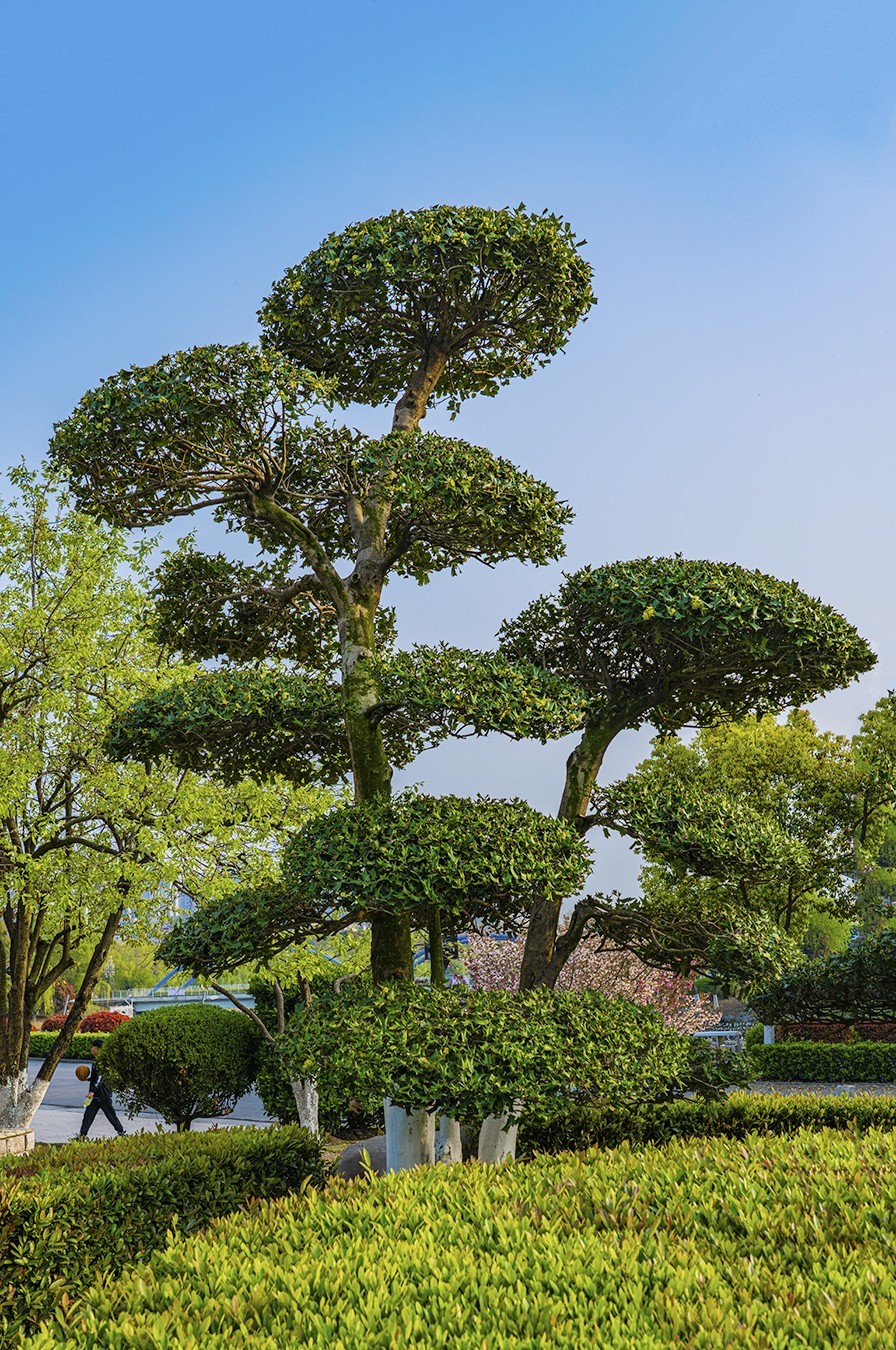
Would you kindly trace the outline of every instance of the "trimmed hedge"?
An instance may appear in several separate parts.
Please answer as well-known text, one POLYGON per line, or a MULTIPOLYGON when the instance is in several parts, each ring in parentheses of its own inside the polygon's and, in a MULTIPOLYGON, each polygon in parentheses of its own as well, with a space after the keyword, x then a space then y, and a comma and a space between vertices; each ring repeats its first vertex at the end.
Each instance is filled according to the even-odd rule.
POLYGON ((896 1082, 896 1044, 858 1041, 846 1044, 799 1041, 789 1041, 766 1046, 756 1046, 750 1052, 750 1068, 754 1078, 784 1081, 857 1082, 896 1082))
POLYGON ((675 1138, 721 1137, 740 1139, 753 1132, 774 1135, 791 1134, 802 1128, 834 1128, 859 1131, 875 1128, 896 1130, 896 1098, 865 1094, 853 1098, 806 1095, 787 1096, 737 1092, 720 1101, 682 1100, 623 1108, 611 1106, 582 1107, 561 1114, 550 1120, 522 1119, 519 1126, 518 1156, 587 1149, 593 1146, 614 1147, 626 1142, 634 1145, 663 1143, 675 1138))
MULTIPOLYGON (((112 1033, 99 1033, 93 1034, 75 1033, 69 1048, 63 1057, 63 1060, 91 1060, 91 1045, 94 1040, 104 1040, 106 1035, 112 1033)), ((29 1044, 29 1056, 42 1058, 47 1055, 59 1034, 55 1032, 31 1032, 29 1044)))
POLYGON ((114 1271, 162 1246, 176 1216, 178 1230, 187 1233, 217 1216, 231 1212, 253 1197, 274 1197, 302 1187, 308 1181, 322 1183, 324 1172, 319 1141, 296 1125, 283 1128, 209 1131, 193 1135, 163 1133, 72 1144, 4 1160, 0 1168, 0 1322, 6 1343, 79 1293, 100 1271, 114 1271))
POLYGON ((282 1350, 282 1346, 507 1350, 513 1347, 596 1345, 605 1350, 738 1347, 855 1347, 892 1345, 896 1284, 891 1262, 896 1238, 896 1134, 805 1132, 780 1140, 751 1135, 742 1147, 724 1139, 552 1158, 501 1167, 432 1167, 358 1183, 335 1184, 327 1197, 312 1193, 266 1204, 214 1224, 206 1234, 173 1243, 146 1263, 92 1290, 27 1343, 28 1350, 77 1345, 94 1350, 282 1350))

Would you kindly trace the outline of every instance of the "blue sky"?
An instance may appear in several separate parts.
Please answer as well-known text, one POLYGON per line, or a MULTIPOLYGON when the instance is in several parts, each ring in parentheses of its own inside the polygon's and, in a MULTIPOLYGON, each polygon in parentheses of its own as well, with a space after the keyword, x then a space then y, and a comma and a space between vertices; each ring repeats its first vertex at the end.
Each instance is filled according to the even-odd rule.
MULTIPOLYGON (((454 429, 545 476, 576 508, 565 566, 671 551, 740 562, 797 581, 855 621, 882 658, 877 671, 817 709, 827 726, 852 732, 859 713, 896 682, 893 585, 894 419, 896 5, 865 0, 699 0, 413 5, 401 0, 340 0, 340 4, 159 0, 152 5, 16 3, 0 19, 0 237, 0 461, 40 460, 53 423, 108 372, 196 343, 254 338, 256 308, 276 277, 331 231, 355 219, 438 201, 543 207, 563 213, 586 240, 600 302, 562 357, 533 379, 466 408, 454 429)), ((558 581, 559 570, 507 566, 490 573, 470 566, 459 580, 395 589, 404 639, 489 644, 500 620, 558 581)), ((446 747, 421 759, 411 774, 434 790, 520 792, 545 809, 556 809, 564 750, 489 742, 446 747)), ((621 773, 641 755, 643 738, 619 744, 607 772, 621 773)), ((612 885, 631 873, 618 849, 609 851, 604 880, 612 885)), ((368 427, 386 426, 386 412, 364 416, 368 427)))

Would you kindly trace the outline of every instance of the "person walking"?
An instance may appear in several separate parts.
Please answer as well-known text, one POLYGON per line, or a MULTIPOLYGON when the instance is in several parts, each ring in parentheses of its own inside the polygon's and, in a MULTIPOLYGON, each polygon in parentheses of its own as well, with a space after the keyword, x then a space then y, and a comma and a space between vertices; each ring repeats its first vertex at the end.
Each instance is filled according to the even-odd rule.
POLYGON ((93 1061, 91 1068, 84 1114, 78 1138, 86 1138, 89 1130, 97 1114, 101 1109, 120 1137, 125 1131, 115 1111, 112 1096, 104 1082, 100 1066, 97 1062, 97 1056, 102 1047, 102 1041, 96 1040, 91 1043, 91 1054, 93 1061))

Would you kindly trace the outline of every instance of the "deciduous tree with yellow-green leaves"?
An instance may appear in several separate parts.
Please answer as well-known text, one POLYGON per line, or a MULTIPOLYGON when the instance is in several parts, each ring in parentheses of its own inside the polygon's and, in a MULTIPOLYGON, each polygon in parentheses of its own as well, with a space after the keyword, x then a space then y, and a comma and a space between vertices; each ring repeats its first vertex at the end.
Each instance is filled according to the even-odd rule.
POLYGON ((147 633, 143 551, 129 547, 122 533, 81 514, 42 481, 19 470, 13 476, 19 504, 0 511, 0 1015, 0 1127, 24 1126, 33 1116, 85 1010, 119 928, 165 917, 178 893, 211 900, 234 886, 235 873, 260 876, 275 869, 280 833, 323 804, 324 795, 272 779, 264 786, 246 781, 227 788, 163 761, 150 768, 113 762, 101 747, 110 722, 136 699, 186 674, 165 657, 147 633), (78 961, 84 972, 63 1028, 32 1082, 27 1079, 30 1021, 46 991, 78 961))

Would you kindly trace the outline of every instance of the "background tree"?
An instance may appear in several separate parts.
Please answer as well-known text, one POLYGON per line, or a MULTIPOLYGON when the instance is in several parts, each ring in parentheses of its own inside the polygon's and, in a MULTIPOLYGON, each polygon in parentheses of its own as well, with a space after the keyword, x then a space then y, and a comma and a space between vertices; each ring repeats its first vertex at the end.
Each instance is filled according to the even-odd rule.
MULTIPOLYGON (((627 949, 614 949, 610 944, 591 941, 578 945, 557 978, 556 988, 562 992, 595 991, 608 997, 621 998, 659 1011, 667 1025, 686 1034, 714 1025, 720 1018, 709 997, 696 994, 693 979, 649 966, 627 949)), ((463 957, 465 970, 473 989, 518 990, 525 935, 498 939, 493 934, 467 934, 463 957)))
POLYGON ((135 931, 153 915, 167 915, 177 891, 210 898, 234 886, 234 869, 271 872, 279 829, 298 824, 320 796, 282 783, 238 785, 228 790, 164 763, 152 770, 111 762, 100 748, 111 719, 136 698, 173 677, 143 627, 147 598, 139 583, 141 553, 128 548, 121 533, 73 511, 37 480, 20 471, 14 476, 21 506, 0 513, 0 824, 0 1124, 7 1127, 28 1124, 84 1012, 107 960, 113 939, 123 921, 135 931), (29 1086, 28 1042, 31 1019, 47 993, 78 965, 81 975, 59 1036, 29 1086))
MULTIPOLYGON (((557 557, 569 511, 546 486, 480 447, 418 429, 432 399, 444 395, 453 411, 473 394, 492 394, 514 376, 526 377, 564 346, 570 331, 593 303, 590 271, 568 226, 553 215, 442 206, 368 221, 331 236, 278 283, 262 310, 264 351, 247 346, 201 348, 113 376, 84 398, 53 438, 52 457, 71 479, 81 506, 119 524, 142 527, 212 507, 220 520, 247 533, 273 561, 254 569, 187 551, 166 573, 162 612, 186 648, 192 633, 210 655, 206 626, 195 622, 196 603, 220 617, 209 626, 223 654, 274 653, 285 634, 291 657, 328 675, 338 652, 339 685, 292 686, 307 711, 303 734, 293 739, 294 756, 303 758, 309 739, 339 716, 358 803, 389 797, 392 767, 380 714, 386 704, 377 660, 378 614, 389 574, 427 578, 473 558, 492 564, 510 556, 538 563, 557 557), (391 432, 377 440, 306 417, 313 399, 394 405, 391 432)), ((377 979, 411 977, 408 917, 375 912, 371 917, 373 971, 377 979)))
POLYGON ((791 963, 811 921, 825 912, 836 920, 855 920, 868 882, 860 859, 880 838, 892 814, 893 784, 871 729, 881 720, 879 708, 862 722, 866 729, 853 741, 818 730, 806 710, 793 711, 783 724, 770 715, 700 731, 688 745, 672 737, 657 740, 650 758, 625 780, 594 795, 602 822, 631 836, 648 861, 641 874, 643 898, 633 906, 617 905, 605 915, 604 927, 624 929, 634 916, 651 923, 651 942, 661 945, 664 926, 670 950, 692 949, 693 962, 741 985, 760 976, 755 954, 744 952, 740 969, 730 953, 726 968, 719 968, 716 932, 720 919, 733 929, 757 922, 774 942, 781 961, 788 951, 784 936, 792 937, 791 963), (867 755, 876 756, 873 770, 867 755))
MULTIPOLYGON (((592 809, 592 793, 607 748, 620 732, 649 724, 666 734, 690 725, 703 726, 803 703, 820 693, 846 684, 874 664, 875 657, 855 629, 831 608, 806 595, 797 586, 733 565, 675 558, 649 558, 579 571, 567 577, 557 596, 538 599, 501 630, 501 650, 513 660, 525 660, 579 684, 588 700, 578 743, 570 755, 558 815, 585 833, 600 819, 592 809)), ((554 900, 540 899, 533 905, 521 975, 522 987, 553 984, 581 937, 598 930, 608 905, 601 897, 579 901, 562 935, 559 931, 560 907, 554 900)))

